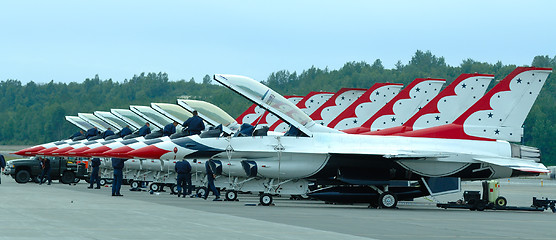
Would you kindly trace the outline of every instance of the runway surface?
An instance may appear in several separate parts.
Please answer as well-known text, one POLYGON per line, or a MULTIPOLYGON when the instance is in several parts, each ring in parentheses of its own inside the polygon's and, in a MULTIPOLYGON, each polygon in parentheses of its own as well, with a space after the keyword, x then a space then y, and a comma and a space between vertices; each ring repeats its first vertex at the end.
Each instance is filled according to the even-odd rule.
MULTIPOLYGON (((477 211, 450 209, 446 210, 437 208, 432 198, 421 198, 411 202, 401 202, 398 209, 369 209, 365 204, 349 205, 333 205, 311 200, 290 200, 286 198, 275 198, 275 206, 249 206, 258 203, 258 196, 241 194, 237 202, 213 202, 211 195, 207 201, 199 198, 179 198, 164 192, 152 195, 147 192, 131 192, 125 184, 122 189, 123 197, 111 197, 109 186, 98 190, 87 189, 88 184, 82 181, 76 185, 64 185, 56 182, 49 186, 32 183, 18 184, 8 176, 3 175, 0 187, 0 215, 2 219, 0 226, 0 239, 552 239, 556 238, 554 227, 556 215, 551 212, 477 211)), ((533 179, 501 179, 501 194, 508 199, 508 205, 521 206, 531 206, 533 196, 556 199, 556 181, 533 179)), ((435 198, 439 201, 453 201, 462 198, 462 192, 435 198)), ((463 183, 463 190, 480 190, 480 182, 463 183)))

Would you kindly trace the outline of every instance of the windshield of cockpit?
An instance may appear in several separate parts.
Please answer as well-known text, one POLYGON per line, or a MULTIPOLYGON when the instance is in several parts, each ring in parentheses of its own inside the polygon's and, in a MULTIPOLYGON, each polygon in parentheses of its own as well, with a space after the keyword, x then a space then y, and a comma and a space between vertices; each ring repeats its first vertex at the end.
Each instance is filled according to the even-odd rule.
POLYGON ((291 118, 295 121, 299 123, 304 126, 312 120, 291 102, 276 92, 260 83, 248 78, 233 78, 234 84, 243 91, 262 100, 262 101, 278 111, 291 118))
POLYGON ((99 126, 99 127, 104 129, 101 130, 104 130, 111 127, 110 125, 105 122, 101 120, 97 117, 92 114, 88 113, 80 113, 79 116, 88 119, 91 123, 95 123, 93 125, 99 126))
POLYGON ((179 123, 182 123, 189 118, 193 116, 193 115, 183 108, 179 106, 174 104, 160 103, 153 103, 161 109, 174 117, 179 118, 174 120, 181 122, 179 123))
POLYGON ((140 117, 134 113, 130 110, 118 109, 112 109, 113 112, 117 113, 123 117, 127 118, 127 120, 133 123, 137 126, 141 127, 147 120, 146 120, 141 117, 140 117))
POLYGON ((90 129, 94 126, 84 120, 78 117, 72 116, 67 116, 67 120, 68 119, 74 122, 75 124, 80 125, 80 127, 84 128, 84 130, 90 129))
POLYGON ((124 121, 116 117, 112 114, 108 112, 97 112, 99 111, 95 112, 95 116, 100 117, 98 118, 102 117, 102 119, 106 121, 111 123, 111 124, 116 126, 120 129, 121 129, 127 125, 124 121))
POLYGON ((208 118, 209 118, 215 121, 224 126, 228 126, 231 123, 235 122, 235 119, 218 107, 210 103, 202 101, 194 100, 181 100, 194 109, 208 118))
POLYGON ((143 106, 133 106, 136 110, 143 114, 148 118, 157 123, 162 127, 163 127, 168 124, 173 122, 174 121, 164 116, 157 112, 153 109, 149 107, 143 106))

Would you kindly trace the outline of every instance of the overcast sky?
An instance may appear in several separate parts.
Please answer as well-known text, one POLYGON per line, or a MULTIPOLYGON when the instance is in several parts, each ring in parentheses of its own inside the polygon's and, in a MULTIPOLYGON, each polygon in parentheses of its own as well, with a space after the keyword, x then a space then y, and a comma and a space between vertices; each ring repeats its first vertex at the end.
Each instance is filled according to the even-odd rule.
POLYGON ((0 80, 17 79, 23 82, 80 82, 97 74, 103 79, 122 81, 142 72, 167 72, 170 80, 191 79, 201 80, 205 74, 223 73, 244 75, 263 81, 273 72, 284 70, 300 72, 311 67, 337 69, 349 61, 364 61, 371 63, 380 58, 386 68, 393 68, 398 59, 406 64, 417 50, 429 50, 437 56, 443 56, 448 64, 457 66, 465 59, 494 63, 499 60, 506 64, 529 65, 535 55, 548 55, 553 58, 556 53, 556 1, 499 1, 495 0, 435 1, 372 1, 368 0, 318 1, 289 0, 271 1, 208 1, 70 0, 2 0, 0 6, 0 80))

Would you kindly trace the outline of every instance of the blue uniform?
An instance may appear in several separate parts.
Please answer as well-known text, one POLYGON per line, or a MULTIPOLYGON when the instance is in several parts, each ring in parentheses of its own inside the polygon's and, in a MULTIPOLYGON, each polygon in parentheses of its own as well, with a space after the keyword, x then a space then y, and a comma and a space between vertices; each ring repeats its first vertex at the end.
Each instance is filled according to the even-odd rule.
POLYGON ((109 129, 107 130, 103 133, 102 137, 105 138, 112 135, 115 135, 115 133, 109 129))
POLYGON ((75 133, 69 138, 72 139, 76 137, 82 136, 82 135, 81 131, 79 131, 75 133))
MULTIPOLYGON (((6 165, 6 162, 4 157, 1 153, 0 156, 0 169, 4 169, 6 165)), ((1 176, 0 177, 0 185, 1 183, 1 176)), ((0 174, 1 175, 1 172, 0 174)))
POLYGON ((92 129, 88 129, 86 133, 86 138, 88 139, 97 135, 98 135, 98 130, 95 128, 90 128, 92 129))
POLYGON ((41 185, 44 181, 45 183, 45 174, 46 176, 48 181, 48 185, 50 185, 52 181, 51 180, 51 176, 50 174, 51 170, 50 163, 50 159, 46 158, 44 158, 44 159, 41 163, 42 170, 40 178, 40 183, 41 185))
POLYGON ((0 168, 5 168, 6 164, 6 162, 4 157, 1 153, 0 156, 0 168))
POLYGON ((211 168, 210 167, 209 161, 206 161, 205 164, 206 171, 207 175, 207 179, 208 183, 207 190, 204 196, 203 197, 205 200, 208 196, 209 192, 209 190, 213 192, 213 193, 216 197, 215 200, 219 199, 220 197, 220 195, 218 189, 215 187, 214 182, 214 174, 211 168))
POLYGON ((291 125, 290 124, 290 129, 283 135, 286 136, 299 136, 301 135, 301 131, 297 128, 291 125))
POLYGON ((126 136, 132 133, 131 129, 130 128, 126 126, 127 127, 125 127, 121 130, 119 134, 121 138, 122 137, 126 136))
POLYGON ((139 135, 142 136, 146 136, 146 135, 151 133, 151 131, 150 127, 149 127, 146 125, 145 125, 139 129, 139 135))
POLYGON ((182 126, 188 130, 190 135, 196 135, 201 133, 201 131, 205 129, 205 126, 202 119, 198 116, 192 116, 183 123, 182 126))
POLYGON ((175 127, 173 123, 169 123, 171 124, 168 124, 164 127, 163 132, 163 136, 169 136, 175 133, 176 131, 176 125, 175 127))
POLYGON ((92 158, 91 161, 92 170, 90 178, 90 184, 89 188, 93 188, 93 184, 95 183, 95 179, 96 181, 97 187, 95 188, 100 189, 100 180, 99 171, 99 167, 101 163, 99 158, 92 158))
POLYGON ((112 158, 112 164, 114 171, 114 177, 112 187, 112 196, 123 196, 120 192, 121 187, 123 179, 123 171, 124 163, 127 159, 116 158, 112 158))
POLYGON ((191 176, 191 166, 188 161, 184 160, 185 161, 180 161, 176 162, 175 166, 175 170, 177 174, 177 184, 178 198, 182 192, 182 188, 183 190, 183 196, 190 195, 192 192, 191 187, 192 189, 191 176))

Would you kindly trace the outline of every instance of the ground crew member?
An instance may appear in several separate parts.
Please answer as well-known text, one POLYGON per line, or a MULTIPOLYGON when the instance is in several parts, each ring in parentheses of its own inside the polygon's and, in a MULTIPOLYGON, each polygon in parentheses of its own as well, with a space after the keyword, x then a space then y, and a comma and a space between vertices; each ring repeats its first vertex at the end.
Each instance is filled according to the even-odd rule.
POLYGON ((84 134, 83 130, 81 130, 73 134, 70 138, 71 139, 81 136, 84 134))
POLYGON ((147 136, 146 135, 151 133, 150 125, 147 121, 144 126, 139 129, 139 135, 145 137, 143 136, 147 136))
POLYGON ((51 169, 50 164, 50 160, 49 158, 39 157, 39 159, 41 162, 41 166, 42 170, 40 178, 40 185, 45 182, 45 174, 49 183, 46 185, 51 185, 51 174, 50 176, 51 169))
POLYGON ((163 130, 163 136, 170 136, 176 132, 176 127, 178 124, 178 122, 174 121, 175 122, 166 125, 163 130))
POLYGON ((94 189, 100 189, 100 184, 99 167, 101 163, 99 158, 92 158, 91 161, 92 170, 90 178, 90 184, 88 188, 91 189, 93 188, 93 184, 95 183, 95 179, 96 181, 97 187, 94 189))
POLYGON ((88 139, 90 138, 98 135, 98 131, 97 127, 93 127, 93 128, 87 130, 86 137, 88 139))
POLYGON ((189 130, 189 135, 197 135, 201 133, 201 131, 205 129, 205 126, 202 119, 198 116, 198 112, 196 110, 192 112, 193 116, 186 120, 182 125, 185 129, 187 127, 188 132, 189 130))
POLYGON ((123 171, 124 163, 127 159, 116 158, 112 158, 112 164, 114 171, 113 175, 114 175, 112 186, 112 196, 123 196, 120 192, 121 187, 123 179, 123 171))
POLYGON ((215 175, 210 167, 209 161, 206 161, 205 165, 207 177, 208 184, 206 193, 205 194, 203 197, 203 199, 207 199, 209 192, 209 190, 212 191, 215 196, 216 196, 214 200, 212 201, 221 201, 219 192, 218 191, 214 184, 215 175))
POLYGON ((108 128, 107 129, 104 133, 103 132, 102 138, 105 138, 112 135, 116 135, 115 134, 111 129, 110 127, 108 128))
POLYGON ((1 177, 2 173, 4 170, 6 166, 6 162, 4 157, 1 153, 0 156, 0 166, 1 170, 0 175, 0 185, 1 183, 1 177))
POLYGON ((183 192, 183 197, 184 199, 186 195, 191 195, 191 166, 188 161, 184 160, 182 160, 175 163, 175 170, 177 174, 177 185, 178 197, 180 197, 183 192))
POLYGON ((119 134, 122 138, 132 133, 131 128, 130 130, 129 125, 125 125, 127 126, 125 127, 121 130, 119 134))

